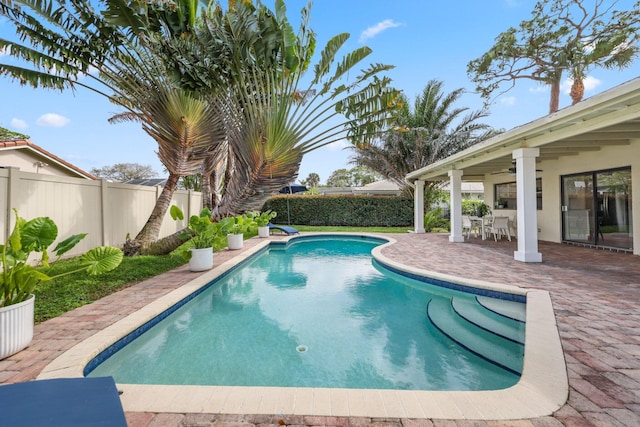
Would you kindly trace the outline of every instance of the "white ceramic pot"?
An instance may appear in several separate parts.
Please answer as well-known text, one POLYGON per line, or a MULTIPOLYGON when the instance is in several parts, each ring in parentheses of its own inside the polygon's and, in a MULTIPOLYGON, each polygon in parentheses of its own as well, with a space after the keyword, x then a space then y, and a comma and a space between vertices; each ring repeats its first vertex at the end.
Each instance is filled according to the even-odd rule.
POLYGON ((191 253, 191 257, 189 261, 189 265, 190 271, 205 271, 211 269, 213 266, 213 248, 209 247, 209 248, 196 249, 192 248, 190 249, 191 253))
POLYGON ((243 246, 243 234, 228 234, 227 237, 228 245, 228 249, 233 250, 237 250, 242 248, 243 246))
POLYGON ((259 226, 258 229, 258 236, 261 238, 268 238, 269 236, 269 227, 267 226, 259 226))
POLYGON ((12 355, 23 349, 32 341, 34 326, 34 306, 35 296, 31 295, 26 301, 6 307, 0 308, 0 360, 12 355))

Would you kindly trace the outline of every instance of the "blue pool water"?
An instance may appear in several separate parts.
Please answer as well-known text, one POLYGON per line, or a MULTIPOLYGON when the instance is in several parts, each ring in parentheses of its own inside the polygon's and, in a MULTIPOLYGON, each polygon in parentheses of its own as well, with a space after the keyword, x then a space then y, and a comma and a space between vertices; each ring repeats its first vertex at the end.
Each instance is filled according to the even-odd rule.
MULTIPOLYGON (((393 273, 372 261, 371 249, 382 242, 376 239, 334 237, 330 238, 298 238, 287 246, 273 247, 260 253, 236 270, 210 285, 206 290, 98 365, 87 376, 113 376, 118 383, 357 388, 429 390, 483 390, 509 387, 518 381, 524 346, 517 344, 503 345, 503 338, 485 332, 489 339, 481 345, 493 352, 509 352, 506 363, 484 356, 471 345, 458 343, 450 335, 478 335, 445 318, 453 313, 452 304, 460 311, 473 312, 478 304, 476 295, 432 285, 393 273), (433 315, 444 316, 440 328, 430 319, 433 315)), ((519 334, 523 337, 524 327, 522 323, 519 334)))

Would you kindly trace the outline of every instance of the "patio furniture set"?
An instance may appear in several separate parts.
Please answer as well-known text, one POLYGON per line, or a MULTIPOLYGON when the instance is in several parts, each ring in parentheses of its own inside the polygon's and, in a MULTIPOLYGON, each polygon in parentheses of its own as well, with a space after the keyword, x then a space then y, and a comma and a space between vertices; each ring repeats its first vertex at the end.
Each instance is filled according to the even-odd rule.
POLYGON ((473 232, 474 237, 481 236, 482 240, 486 240, 487 237, 493 235, 495 241, 496 241, 504 236, 511 242, 511 230, 515 228, 515 219, 505 216, 482 216, 484 217, 464 215, 462 217, 463 233, 468 240, 473 232))

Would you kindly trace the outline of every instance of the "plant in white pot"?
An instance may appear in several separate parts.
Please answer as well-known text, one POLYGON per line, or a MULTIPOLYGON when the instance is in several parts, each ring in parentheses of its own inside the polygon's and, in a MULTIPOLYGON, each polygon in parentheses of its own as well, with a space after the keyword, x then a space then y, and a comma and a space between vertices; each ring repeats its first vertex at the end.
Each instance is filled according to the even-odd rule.
MULTIPOLYGON (((204 208, 198 216, 194 215, 189 218, 188 229, 182 236, 186 238, 191 237, 188 241, 181 245, 177 251, 184 259, 189 261, 189 267, 191 271, 204 271, 213 268, 213 253, 215 245, 221 246, 225 235, 231 228, 233 222, 233 218, 226 218, 218 222, 211 221, 211 212, 208 208, 204 208)), ((175 220, 184 220, 184 215, 179 206, 173 205, 170 209, 170 215, 175 220)))
MULTIPOLYGON (((80 265, 78 269, 56 275, 48 275, 47 270, 53 262, 49 262, 49 248, 58 237, 58 230, 54 221, 48 217, 39 217, 28 221, 20 217, 14 208, 16 219, 14 228, 4 245, 0 245, 0 263, 2 270, 0 277, 0 346, 0 359, 3 359, 25 348, 33 338, 35 289, 38 284, 61 276, 83 271, 91 275, 97 275, 113 270, 122 262, 123 254, 120 249, 109 246, 95 247, 79 257, 80 265), (36 253, 41 253, 40 266, 32 265, 30 256, 36 253)), ((74 235, 58 243, 52 251, 57 260, 80 242, 87 233, 74 235)))
POLYGON ((277 216, 277 212, 270 210, 262 212, 257 212, 257 211, 253 213, 253 219, 258 227, 258 236, 261 238, 269 238, 269 228, 268 226, 271 220, 277 216))
POLYGON ((238 216, 227 218, 233 220, 229 233, 227 235, 227 245, 229 250, 237 250, 243 248, 244 237, 244 233, 248 231, 253 227, 255 227, 256 224, 251 215, 243 214, 238 216))

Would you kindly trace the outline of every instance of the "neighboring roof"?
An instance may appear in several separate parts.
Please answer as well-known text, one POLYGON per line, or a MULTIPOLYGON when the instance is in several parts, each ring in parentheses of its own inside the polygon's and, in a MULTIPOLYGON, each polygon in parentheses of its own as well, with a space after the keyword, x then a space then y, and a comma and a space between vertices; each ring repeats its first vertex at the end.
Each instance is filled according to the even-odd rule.
POLYGON ((54 163, 80 177, 95 180, 99 178, 79 168, 33 143, 29 140, 21 139, 13 139, 11 140, 0 140, 0 151, 7 150, 13 150, 22 149, 30 151, 42 157, 46 158, 48 162, 54 163))
POLYGON ((419 179, 430 181, 447 180, 449 170, 464 170, 463 180, 472 181, 482 181, 486 173, 507 169, 512 166, 512 152, 519 148, 540 148, 539 161, 555 159, 588 151, 599 151, 603 146, 620 145, 629 145, 631 140, 640 138, 640 77, 602 93, 529 123, 515 128, 473 146, 442 160, 408 174, 405 180, 410 183, 419 179))
POLYGON ((374 182, 370 183, 363 186, 354 188, 354 190, 359 191, 396 191, 400 190, 399 185, 394 182, 390 180, 381 180, 374 182))
POLYGON ((165 183, 166 185, 167 178, 152 178, 150 179, 135 179, 124 182, 126 184, 138 185, 151 186, 159 186, 164 187, 165 183))

